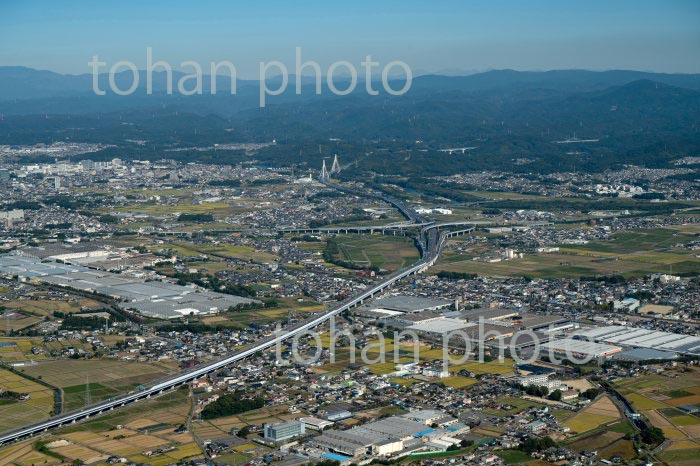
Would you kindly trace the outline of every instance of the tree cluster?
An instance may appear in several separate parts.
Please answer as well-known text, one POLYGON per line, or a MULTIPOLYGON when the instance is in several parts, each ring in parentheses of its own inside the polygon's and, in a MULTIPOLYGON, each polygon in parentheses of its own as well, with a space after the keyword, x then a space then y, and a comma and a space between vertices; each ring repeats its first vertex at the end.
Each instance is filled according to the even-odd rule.
POLYGON ((242 398, 239 392, 234 393, 224 395, 215 401, 207 405, 203 410, 201 414, 203 419, 212 419, 241 413, 264 407, 265 401, 261 398, 242 398))

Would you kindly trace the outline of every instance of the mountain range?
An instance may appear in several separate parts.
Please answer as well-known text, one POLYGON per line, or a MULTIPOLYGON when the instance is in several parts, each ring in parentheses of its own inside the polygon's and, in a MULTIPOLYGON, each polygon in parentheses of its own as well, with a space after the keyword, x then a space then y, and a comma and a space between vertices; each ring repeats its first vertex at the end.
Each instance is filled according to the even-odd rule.
MULTIPOLYGON (((165 94, 165 73, 154 73, 153 95, 145 94, 145 76, 142 71, 139 88, 132 96, 94 95, 91 75, 70 76, 18 67, 0 67, 0 144, 16 144, 64 140, 106 142, 117 147, 98 156, 127 153, 137 157, 163 157, 158 148, 203 146, 231 142, 277 140, 279 144, 257 155, 268 163, 289 163, 294 156, 300 163, 314 163, 310 148, 333 139, 335 147, 353 158, 385 146, 382 163, 366 161, 366 169, 378 170, 408 150, 415 154, 406 165, 409 172, 413 161, 426 152, 436 156, 436 149, 452 146, 478 147, 470 157, 446 160, 441 171, 495 167, 514 170, 547 170, 569 166, 598 170, 629 163, 663 167, 676 157, 700 154, 700 75, 649 73, 623 70, 599 72, 576 70, 537 72, 498 70, 464 76, 425 75, 414 78, 410 90, 403 96, 367 95, 363 82, 348 96, 336 96, 324 85, 320 95, 315 94, 313 80, 303 76, 301 95, 296 95, 293 81, 280 96, 268 96, 266 108, 259 107, 259 82, 237 80, 237 94, 209 93, 210 77, 204 77, 203 95, 187 96, 165 94), (592 141, 584 144, 557 144, 553 142, 575 137, 592 141), (150 152, 132 144, 130 140, 149 141, 150 152), (524 166, 514 161, 526 159, 533 162, 524 166)), ((216 161, 224 155, 184 151, 182 156, 216 161)), ((121 88, 128 88, 132 75, 121 73, 115 78, 121 88)), ((217 89, 227 90, 230 85, 229 77, 217 76, 217 89)), ((100 87, 106 88, 106 75, 99 76, 100 87)), ((404 83, 393 80, 392 88, 400 88, 404 83)), ((174 83, 183 75, 174 72, 174 83)))

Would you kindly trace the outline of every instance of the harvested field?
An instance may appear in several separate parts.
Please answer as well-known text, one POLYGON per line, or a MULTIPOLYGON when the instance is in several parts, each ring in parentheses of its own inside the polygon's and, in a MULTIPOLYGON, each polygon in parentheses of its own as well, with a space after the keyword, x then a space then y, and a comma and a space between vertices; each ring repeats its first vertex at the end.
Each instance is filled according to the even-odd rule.
POLYGON ((0 388, 21 393, 28 393, 30 397, 29 400, 12 402, 8 404, 0 405, 0 432, 27 424, 45 419, 53 412, 54 406, 54 391, 46 386, 37 383, 25 378, 20 375, 4 369, 0 369, 0 388))
POLYGON ((90 382, 90 397, 93 402, 101 400, 127 392, 140 385, 167 375, 171 371, 164 366, 144 363, 109 360, 63 360, 43 362, 34 366, 26 366, 26 373, 35 377, 39 377, 51 384, 64 389, 65 409, 68 410, 81 407, 86 403, 87 392, 86 382, 90 382))
POLYGON ((599 399, 589 406, 567 421, 565 425, 570 428, 573 433, 584 433, 592 430, 604 425, 620 419, 620 414, 613 402, 606 396, 599 399))

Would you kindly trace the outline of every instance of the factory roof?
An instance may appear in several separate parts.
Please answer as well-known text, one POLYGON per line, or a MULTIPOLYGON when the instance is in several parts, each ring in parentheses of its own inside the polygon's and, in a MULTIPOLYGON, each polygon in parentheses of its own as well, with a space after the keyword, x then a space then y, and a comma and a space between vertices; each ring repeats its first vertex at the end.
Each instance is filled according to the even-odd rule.
POLYGON ((377 308, 411 313, 442 308, 450 306, 453 302, 448 300, 432 298, 403 295, 398 295, 394 296, 388 296, 379 298, 374 300, 369 307, 371 310, 377 308))
POLYGON ((627 346, 656 349, 664 351, 671 351, 685 354, 700 355, 700 337, 674 333, 623 326, 603 326, 601 327, 594 327, 576 332, 577 336, 591 340, 608 342, 627 346))
POLYGON ((585 355, 593 357, 599 357, 608 355, 614 353, 619 352, 623 349, 617 346, 592 342, 590 341, 567 338, 565 339, 549 341, 541 346, 545 351, 550 350, 563 353, 565 352, 576 356, 585 355))
POLYGON ((146 281, 120 274, 94 270, 84 267, 52 262, 42 262, 38 257, 7 254, 0 256, 0 274, 10 274, 38 280, 56 285, 97 292, 130 302, 121 306, 155 317, 166 318, 180 317, 184 315, 218 312, 243 303, 257 302, 247 298, 208 291, 201 291, 191 286, 183 286, 168 282, 146 281))
POLYGON ((422 332, 443 334, 462 329, 476 326, 476 324, 468 323, 460 319, 446 318, 442 318, 414 324, 408 327, 407 329, 422 332))
POLYGON ((351 432, 371 438, 375 440, 379 438, 397 438, 412 437, 426 430, 426 425, 423 423, 397 416, 392 416, 377 421, 371 422, 351 430, 351 432))
POLYGON ((648 348, 634 348, 619 353, 614 356, 615 359, 632 360, 642 361, 644 360, 673 359, 678 356, 676 353, 648 348))
POLYGON ((531 329, 545 329, 550 326, 557 326, 557 324, 562 324, 567 322, 570 320, 566 317, 557 315, 524 315, 520 322, 520 326, 524 328, 531 329))
POLYGON ((518 315, 519 311, 499 308, 479 308, 466 311, 462 311, 462 317, 470 321, 478 321, 481 316, 484 320, 493 319, 495 320, 502 319, 518 315))

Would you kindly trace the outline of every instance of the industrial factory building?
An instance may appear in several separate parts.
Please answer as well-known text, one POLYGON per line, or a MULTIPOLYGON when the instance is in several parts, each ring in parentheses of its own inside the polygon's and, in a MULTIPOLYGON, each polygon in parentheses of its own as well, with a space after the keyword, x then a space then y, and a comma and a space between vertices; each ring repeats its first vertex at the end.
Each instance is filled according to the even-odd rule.
POLYGON ((369 309, 367 310, 377 309, 401 312, 402 313, 415 313, 427 311, 431 311, 448 308, 455 303, 449 300, 432 298, 403 295, 396 295, 394 296, 387 296, 376 299, 368 306, 361 307, 358 309, 369 309))
POLYGON ((591 328, 575 332, 575 337, 592 341, 608 343, 636 348, 647 348, 695 356, 700 356, 700 337, 675 333, 631 327, 614 325, 591 328))
POLYGON ((546 354, 550 352, 559 357, 575 358, 577 360, 598 360, 607 358, 622 351, 622 347, 606 344, 596 343, 590 341, 568 338, 557 340, 552 340, 542 345, 542 352, 546 354))
POLYGON ((438 419, 445 417, 444 413, 428 409, 424 414, 420 411, 414 411, 403 416, 394 416, 386 418, 346 430, 327 430, 320 436, 313 439, 314 444, 323 450, 353 458, 394 455, 423 449, 444 450, 450 445, 460 443, 451 436, 470 430, 467 426, 460 424, 453 424, 446 428, 432 428, 425 424, 424 419, 438 419))
POLYGON ((168 319, 191 315, 218 313, 240 304, 258 302, 252 299, 204 290, 191 286, 183 286, 168 282, 146 281, 126 275, 91 269, 80 265, 74 265, 55 262, 43 262, 37 257, 7 254, 0 256, 0 276, 17 277, 22 281, 47 283, 51 285, 104 295, 119 301, 120 307, 152 317, 168 319))

